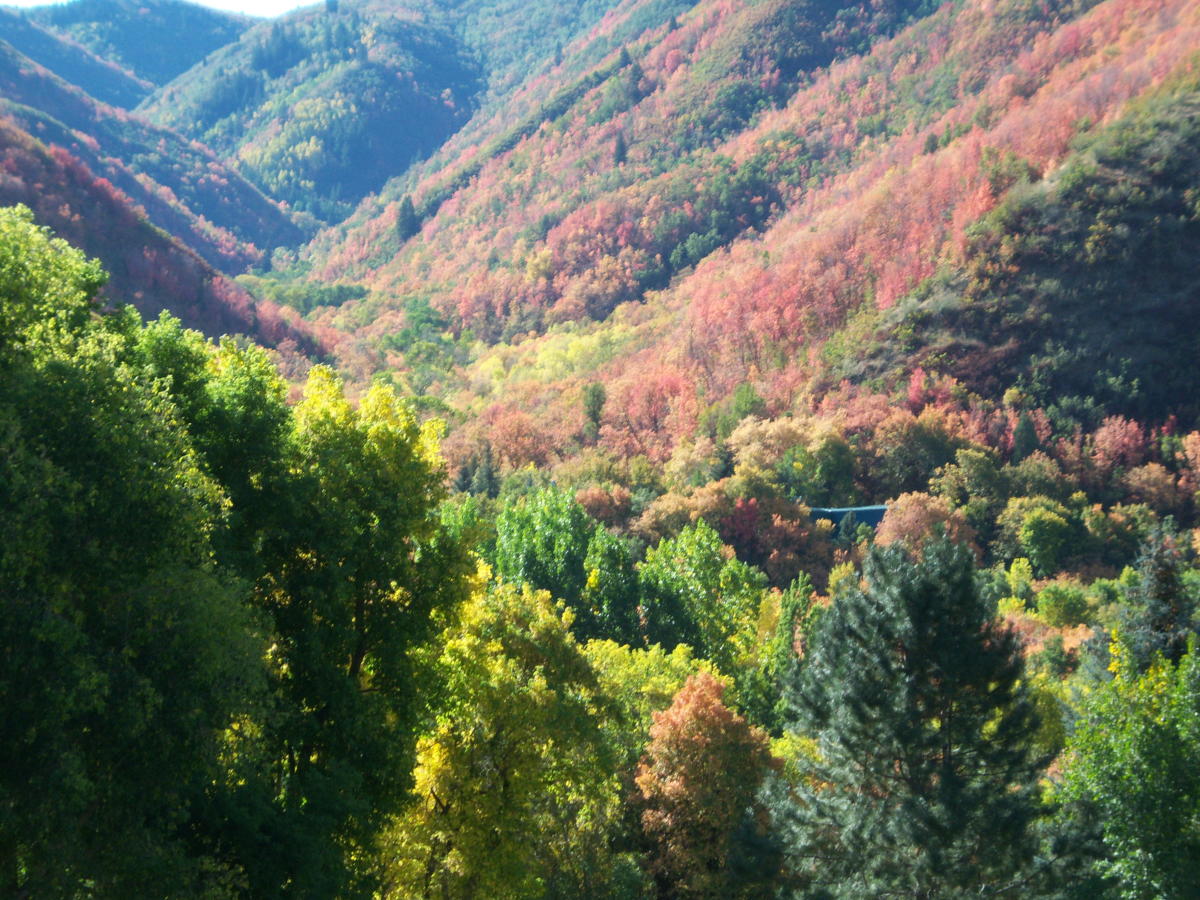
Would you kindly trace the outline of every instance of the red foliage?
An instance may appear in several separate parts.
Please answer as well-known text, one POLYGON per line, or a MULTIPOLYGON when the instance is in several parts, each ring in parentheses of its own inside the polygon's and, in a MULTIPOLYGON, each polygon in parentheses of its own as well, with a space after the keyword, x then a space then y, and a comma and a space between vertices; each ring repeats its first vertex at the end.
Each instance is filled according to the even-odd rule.
POLYGON ((767 736, 723 704, 724 685, 705 672, 690 677, 667 710, 655 713, 650 740, 635 779, 641 802, 641 826, 651 845, 651 869, 658 879, 672 885, 672 896, 724 896, 732 874, 726 869, 732 838, 765 775, 779 764, 770 756, 767 736))
POLYGON ((484 415, 483 420, 487 438, 502 461, 510 468, 520 468, 527 465, 544 466, 549 461, 551 449, 530 415, 522 410, 494 404, 484 415))
POLYGON ((816 586, 823 586, 833 562, 834 548, 829 539, 830 530, 828 522, 813 523, 805 507, 780 498, 752 498, 736 498, 731 512, 718 519, 715 526, 723 542, 733 547, 739 559, 761 568, 775 587, 787 587, 801 572, 808 573, 816 586))
POLYGON ((975 531, 968 524, 961 510, 952 509, 947 500, 922 493, 906 493, 890 502, 883 519, 876 532, 875 543, 884 546, 897 542, 904 542, 915 548, 919 547, 925 540, 934 536, 940 531, 953 540, 968 545, 980 558, 981 552, 977 544, 975 531))
POLYGON ((1100 474, 1107 474, 1117 467, 1128 469, 1140 464, 1145 459, 1147 448, 1147 435, 1139 424, 1129 419, 1119 416, 1113 416, 1105 419, 1091 438, 1091 460, 1100 474))
POLYGON ((694 391, 689 380, 677 370, 661 364, 645 372, 635 373, 611 388, 601 432, 605 445, 626 456, 643 455, 654 461, 664 461, 669 458, 675 435, 687 434, 694 430, 697 412, 694 391))
POLYGON ((631 512, 632 495, 628 489, 620 485, 605 488, 599 485, 592 485, 577 491, 576 499, 592 518, 609 527, 623 527, 627 525, 631 512))
POLYGON ((0 205, 23 203, 32 209, 38 222, 101 261, 110 277, 101 298, 112 304, 133 304, 144 316, 154 317, 164 310, 179 317, 184 325, 213 335, 244 333, 269 346, 288 340, 312 353, 320 346, 301 324, 270 305, 257 306, 241 287, 220 275, 194 253, 149 224, 124 193, 105 178, 96 178, 84 163, 59 146, 47 148, 9 122, 0 120, 0 160, 8 177, 0 179, 0 205))

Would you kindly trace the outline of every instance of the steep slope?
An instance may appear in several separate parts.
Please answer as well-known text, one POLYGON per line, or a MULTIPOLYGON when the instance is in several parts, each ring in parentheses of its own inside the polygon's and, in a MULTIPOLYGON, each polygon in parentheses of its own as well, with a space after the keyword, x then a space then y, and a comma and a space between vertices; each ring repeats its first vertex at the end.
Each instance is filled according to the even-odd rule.
MULTIPOLYGON (((876 35, 905 21, 903 9, 874 25, 865 6, 858 38, 841 29, 852 16, 835 16, 824 29, 817 9, 798 31, 790 4, 707 2, 609 60, 596 81, 508 144, 479 144, 412 187, 413 212, 427 217, 415 234, 398 199, 319 237, 308 255, 314 277, 360 279, 375 289, 372 297, 320 313, 321 320, 355 334, 353 367, 391 367, 458 407, 477 430, 493 429, 505 410, 530 410, 542 439, 566 451, 582 427, 581 387, 592 380, 608 387, 602 432, 610 449, 664 459, 744 388, 774 414, 819 400, 840 377, 855 373, 855 358, 886 312, 938 272, 969 270, 972 227, 1023 180, 1044 178, 1064 163, 1077 136, 1119 116, 1127 103, 1189 67, 1200 42, 1200 5, 1191 0, 1108 0, 1102 3, 969 2, 949 4, 885 41, 876 35), (847 58, 806 76, 803 60, 790 80, 778 48, 820 48, 847 58), (759 53, 755 42, 776 32, 782 38, 759 53), (441 362, 429 366, 429 343, 443 347, 441 362), (456 369, 465 352, 477 361, 456 369), (416 344, 412 324, 425 321, 416 344)), ((1045 343, 1031 342, 1023 364, 996 370, 982 389, 997 393, 1018 379, 1045 343)), ((933 353, 890 368, 882 389, 898 383, 918 359, 935 372, 948 369, 933 353)))
POLYGON ((209 144, 269 194, 318 216, 340 218, 354 202, 442 142, 466 121, 481 78, 474 62, 452 36, 417 19, 405 9, 360 12, 348 5, 344 11, 332 12, 322 7, 299 11, 283 19, 259 25, 151 98, 139 111, 152 120, 209 144))
POLYGON ((144 220, 129 201, 105 179, 95 177, 88 168, 61 148, 49 148, 5 119, 0 119, 0 205, 24 204, 32 209, 38 222, 101 261, 111 276, 104 294, 118 303, 132 303, 148 318, 165 310, 179 317, 187 325, 213 335, 242 333, 270 346, 282 346, 292 354, 297 349, 316 350, 316 343, 306 329, 271 304, 257 304, 239 287, 219 274, 192 252, 144 220))
POLYGON ((1162 420, 1172 415, 1188 423, 1200 420, 1200 371, 1189 362, 1200 342, 1200 276, 1194 264, 1200 251, 1200 74, 1193 69, 1132 105, 1117 121, 1090 134, 1058 170, 1037 183, 1024 182, 974 228, 958 266, 929 279, 885 317, 885 324, 861 353, 873 359, 839 371, 854 378, 875 367, 880 374, 922 368, 950 375, 979 392, 994 395, 1013 384, 1037 406, 1096 425, 1105 411, 1162 420))
POLYGON ((304 234, 287 213, 203 148, 182 139, 174 132, 153 125, 99 102, 0 42, 0 109, 43 140, 66 148, 140 205, 153 223, 182 239, 210 263, 232 273, 263 262, 264 253, 281 244, 295 244, 304 234))
MULTIPOLYGON (((153 85, 162 85, 199 63, 209 54, 238 38, 255 21, 248 17, 220 11, 184 0, 71 0, 71 2, 50 4, 28 11, 30 18, 72 39, 104 59, 112 61, 153 85)), ((91 82, 70 78, 95 96, 91 82)))
POLYGON ((540 79, 539 97, 549 83, 579 78, 623 41, 691 6, 693 0, 590 0, 569 4, 540 0, 448 0, 395 3, 383 0, 347 0, 336 5, 304 10, 261 25, 161 91, 141 108, 146 115, 211 145, 267 191, 330 221, 339 221, 362 199, 427 156, 441 156, 446 140, 459 131, 493 137, 508 128, 514 110, 505 105, 514 92, 540 79), (597 28, 584 56, 569 48, 597 28))
POLYGON ((65 80, 74 84, 85 85, 88 93, 97 99, 112 106, 133 108, 153 91, 153 85, 107 59, 103 59, 74 41, 40 25, 26 15, 12 10, 0 9, 0 40, 6 41, 23 54, 65 80))
POLYGON ((386 294, 402 284, 414 292, 455 293, 436 305, 446 313, 454 309, 478 335, 492 341, 570 318, 602 318, 618 304, 662 287, 678 272, 745 230, 762 224, 780 198, 772 177, 756 165, 737 167, 715 146, 788 97, 810 71, 889 32, 924 10, 921 2, 839 7, 770 1, 753 3, 701 3, 688 16, 677 16, 669 4, 625 2, 573 48, 554 76, 533 81, 490 123, 507 123, 504 133, 487 127, 471 132, 469 142, 457 140, 410 187, 417 218, 432 220, 417 242, 399 219, 402 199, 396 184, 365 205, 342 227, 319 236, 309 255, 320 277, 366 279, 386 294), (546 277, 525 281, 526 272, 543 272, 546 277), (477 264, 489 259, 487 275, 477 264), (622 221, 639 222, 631 232, 622 221))

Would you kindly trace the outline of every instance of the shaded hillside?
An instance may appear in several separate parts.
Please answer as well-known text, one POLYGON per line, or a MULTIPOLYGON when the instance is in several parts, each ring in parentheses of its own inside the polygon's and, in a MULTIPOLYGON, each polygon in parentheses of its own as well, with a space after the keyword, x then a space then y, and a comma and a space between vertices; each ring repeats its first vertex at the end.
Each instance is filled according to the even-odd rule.
MULTIPOLYGON (((27 12, 30 18, 71 38, 101 57, 128 69, 140 78, 155 85, 163 85, 203 60, 207 55, 237 38, 255 20, 182 0, 73 0, 36 8, 27 12)), ((97 96, 89 81, 75 81, 97 96)))
POLYGON ((105 179, 97 177, 62 148, 49 148, 16 127, 11 120, 0 119, 0 206, 23 204, 32 209, 39 224, 49 226, 60 236, 102 262, 110 277, 102 295, 118 303, 131 303, 149 318, 166 309, 189 326, 210 335, 245 334, 269 346, 315 349, 315 343, 306 330, 271 304, 256 304, 243 289, 219 274, 191 251, 145 221, 128 198, 105 179))
MULTIPOLYGON (((1171 414, 1190 424, 1200 417, 1200 373, 1190 361, 1200 340, 1200 277, 1194 263, 1200 253, 1200 78, 1194 71, 1131 107, 1119 120, 1087 137, 1063 166, 1043 181, 1031 184, 1023 167, 1008 167, 1021 182, 972 232, 962 262, 929 280, 888 316, 888 325, 875 336, 875 352, 903 370, 919 365, 931 372, 943 372, 984 393, 993 395, 1014 384, 1035 403, 1094 426, 1105 411, 1165 420, 1171 414)), ((862 371, 861 365, 842 369, 848 374, 862 371)))
POLYGON ((348 7, 335 14, 320 6, 254 28, 149 100, 139 111, 153 120, 204 142, 237 165, 247 177, 275 197, 324 218, 341 218, 359 198, 383 185, 386 178, 437 147, 467 119, 482 77, 473 60, 449 33, 416 20, 403 9, 386 12, 359 11, 348 7))
POLYGON ((396 4, 377 0, 347 0, 332 14, 326 7, 305 10, 259 26, 201 66, 178 79, 142 106, 147 115, 212 145, 270 193, 333 222, 342 219, 362 199, 428 156, 458 155, 444 143, 461 129, 492 138, 526 116, 505 105, 511 97, 535 81, 571 84, 627 40, 689 8, 693 0, 592 0, 571 4, 509 0, 396 4), (582 41, 588 52, 582 56, 571 49, 582 41))
POLYGON ((43 27, 24 14, 12 10, 0 9, 0 40, 6 41, 23 54, 69 82, 86 86, 87 92, 96 99, 114 106, 132 108, 152 92, 154 86, 111 61, 104 59, 72 40, 43 27))
POLYGON ((138 203, 156 225, 177 236, 217 268, 235 273, 264 260, 264 253, 279 245, 296 243, 304 234, 285 211, 201 146, 185 141, 172 131, 154 126, 95 100, 0 42, 0 108, 45 142, 65 147, 138 203))

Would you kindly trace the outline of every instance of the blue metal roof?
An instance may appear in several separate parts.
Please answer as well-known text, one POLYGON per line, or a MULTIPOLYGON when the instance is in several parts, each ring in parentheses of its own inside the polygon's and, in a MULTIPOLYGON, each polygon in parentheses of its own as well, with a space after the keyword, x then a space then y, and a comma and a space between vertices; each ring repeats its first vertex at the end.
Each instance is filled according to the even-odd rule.
POLYGON ((855 523, 866 524, 876 528, 881 521, 887 509, 886 505, 873 505, 872 506, 829 508, 811 507, 811 516, 815 519, 827 519, 837 527, 847 515, 853 514, 855 523))

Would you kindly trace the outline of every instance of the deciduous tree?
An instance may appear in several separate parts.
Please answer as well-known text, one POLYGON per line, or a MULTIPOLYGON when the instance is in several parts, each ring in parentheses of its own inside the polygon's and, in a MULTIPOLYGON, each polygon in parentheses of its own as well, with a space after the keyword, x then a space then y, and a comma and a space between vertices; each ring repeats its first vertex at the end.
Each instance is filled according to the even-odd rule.
POLYGON ((757 897, 770 888, 773 877, 770 859, 762 859, 755 872, 742 872, 735 878, 732 863, 741 850, 736 844, 739 826, 747 819, 754 823, 754 800, 760 783, 773 766, 766 735, 729 709, 723 702, 724 684, 705 672, 690 677, 667 710, 655 714, 646 754, 639 767, 636 782, 641 795, 641 825, 650 843, 650 868, 664 897, 692 898, 757 897))

